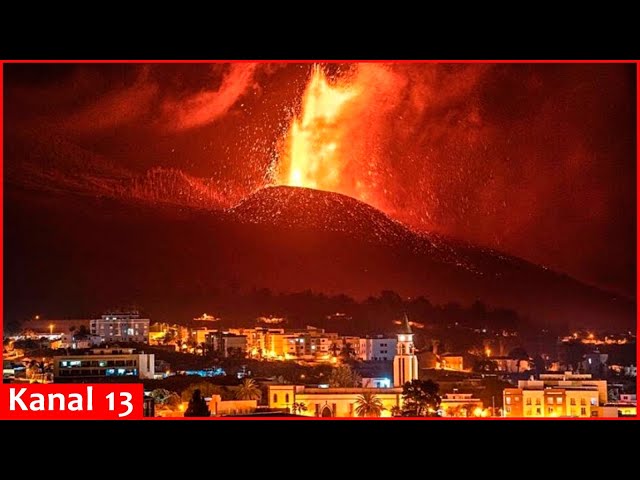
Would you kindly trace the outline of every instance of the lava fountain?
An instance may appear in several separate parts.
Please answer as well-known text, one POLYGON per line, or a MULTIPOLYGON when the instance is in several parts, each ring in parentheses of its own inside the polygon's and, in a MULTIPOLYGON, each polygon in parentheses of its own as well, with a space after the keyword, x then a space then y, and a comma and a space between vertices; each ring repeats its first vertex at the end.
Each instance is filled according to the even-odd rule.
POLYGON ((346 137, 345 118, 349 114, 349 110, 361 94, 361 89, 356 85, 345 82, 331 85, 321 67, 315 65, 303 96, 301 113, 293 121, 283 148, 277 178, 277 184, 335 191, 362 198, 357 189, 363 185, 351 181, 344 175, 344 171, 350 160, 344 158, 346 137))

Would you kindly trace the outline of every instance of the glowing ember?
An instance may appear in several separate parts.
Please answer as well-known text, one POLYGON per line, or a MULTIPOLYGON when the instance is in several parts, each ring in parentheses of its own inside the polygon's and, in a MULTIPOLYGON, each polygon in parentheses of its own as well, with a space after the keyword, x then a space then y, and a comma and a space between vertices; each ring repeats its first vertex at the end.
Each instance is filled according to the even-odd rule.
POLYGON ((315 66, 311 77, 304 94, 301 116, 294 119, 289 132, 278 174, 278 183, 286 185, 333 191, 339 191, 359 198, 357 189, 345 188, 341 174, 346 163, 341 156, 343 144, 346 140, 341 122, 348 107, 361 93, 357 86, 346 84, 331 85, 319 66, 315 66))

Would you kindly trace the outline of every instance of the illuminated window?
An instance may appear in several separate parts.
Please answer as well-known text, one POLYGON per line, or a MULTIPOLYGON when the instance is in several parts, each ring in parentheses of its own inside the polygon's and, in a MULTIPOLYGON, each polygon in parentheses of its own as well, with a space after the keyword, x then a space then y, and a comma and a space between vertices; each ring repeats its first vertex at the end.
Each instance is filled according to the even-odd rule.
POLYGON ((597 398, 591 398, 591 406, 596 406, 597 404, 597 398))
POLYGON ((507 404, 511 404, 511 397, 506 396, 508 397, 506 397, 506 402, 507 404))
POLYGON ((279 395, 275 394, 274 393, 273 398, 274 403, 277 403, 278 401, 278 396, 279 395))
POLYGON ((547 403, 549 404, 553 404, 553 397, 548 397, 547 399, 547 403))
POLYGON ((557 397, 556 399, 556 403, 560 405, 561 403, 562 405, 563 401, 562 397, 557 397))

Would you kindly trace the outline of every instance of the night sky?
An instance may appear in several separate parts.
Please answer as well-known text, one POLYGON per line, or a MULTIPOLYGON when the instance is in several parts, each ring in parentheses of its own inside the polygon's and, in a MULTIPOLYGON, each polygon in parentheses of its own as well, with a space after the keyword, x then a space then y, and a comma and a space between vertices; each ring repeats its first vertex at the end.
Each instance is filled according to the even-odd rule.
MULTIPOLYGON (((569 274, 582 281, 635 298, 636 264, 636 66, 619 64, 390 64, 333 65, 322 66, 331 84, 358 87, 359 94, 340 115, 335 125, 323 126, 339 137, 340 191, 347 193, 356 182, 367 192, 367 201, 417 230, 433 231, 503 251, 569 274)), ((230 205, 264 185, 278 181, 274 176, 293 119, 302 112, 304 91, 312 72, 313 64, 218 64, 182 65, 5 65, 5 145, 10 150, 13 135, 58 136, 131 172, 142 173, 154 167, 173 168, 208 181, 230 205)), ((45 161, 43 156, 25 152, 5 158, 5 169, 20 161, 45 161)))

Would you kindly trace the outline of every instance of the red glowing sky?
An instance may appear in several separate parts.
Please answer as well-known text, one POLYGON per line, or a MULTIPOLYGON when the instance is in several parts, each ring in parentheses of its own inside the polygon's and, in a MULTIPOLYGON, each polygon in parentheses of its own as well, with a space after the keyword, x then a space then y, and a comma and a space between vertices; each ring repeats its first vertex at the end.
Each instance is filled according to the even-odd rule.
MULTIPOLYGON (((579 64, 402 64, 336 64, 319 66, 329 88, 356 91, 330 120, 309 120, 314 138, 319 129, 337 139, 333 161, 324 173, 339 176, 330 181, 333 189, 365 200, 416 229, 434 231, 498 249, 562 271, 584 281, 635 297, 636 148, 635 65, 579 64)), ((141 172, 160 165, 210 180, 231 203, 265 184, 287 177, 279 171, 286 160, 293 122, 304 123, 305 92, 314 68, 312 64, 240 64, 203 65, 6 65, 5 120, 9 145, 12 132, 52 132, 131 171, 141 172)))

